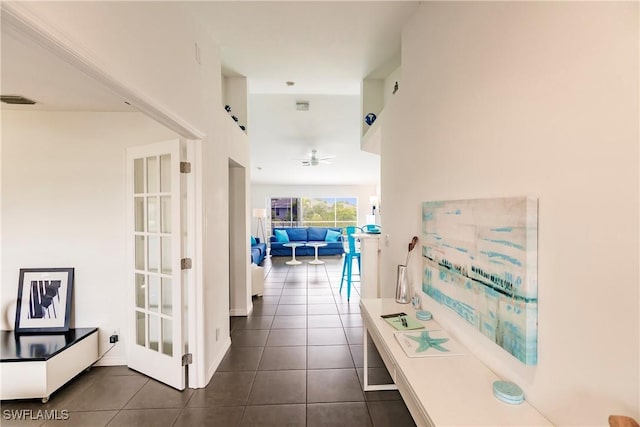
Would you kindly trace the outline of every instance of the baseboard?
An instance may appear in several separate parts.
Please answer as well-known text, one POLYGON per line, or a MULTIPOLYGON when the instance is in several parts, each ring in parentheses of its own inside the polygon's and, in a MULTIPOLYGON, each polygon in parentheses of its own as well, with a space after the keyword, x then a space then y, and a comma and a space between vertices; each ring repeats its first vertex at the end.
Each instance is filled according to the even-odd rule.
POLYGON ((249 314, 249 312, 245 309, 230 309, 229 314, 231 316, 248 316, 249 314))
POLYGON ((124 357, 118 356, 110 357, 107 355, 101 359, 92 366, 114 366, 127 365, 127 361, 124 357))
POLYGON ((231 345, 231 339, 232 338, 228 337, 223 344, 220 351, 214 360, 207 372, 206 384, 208 384, 219 366, 227 351, 231 345))

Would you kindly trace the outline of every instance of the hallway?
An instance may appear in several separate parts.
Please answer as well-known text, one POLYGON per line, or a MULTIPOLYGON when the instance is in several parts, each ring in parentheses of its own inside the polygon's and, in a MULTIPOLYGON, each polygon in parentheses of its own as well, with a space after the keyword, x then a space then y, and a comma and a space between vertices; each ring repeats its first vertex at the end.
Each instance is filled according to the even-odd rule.
MULTIPOLYGON (((264 295, 254 299, 254 312, 248 317, 235 317, 231 319, 232 346, 207 389, 196 392, 190 403, 225 404, 246 404, 241 425, 350 426, 414 426, 413 421, 397 391, 362 392, 363 364, 363 333, 359 307, 359 282, 355 283, 349 304, 346 298, 346 288, 339 292, 343 258, 325 257, 325 265, 312 265, 305 262, 298 266, 285 265, 286 258, 268 258, 265 262, 266 273, 264 295)), ((372 383, 385 383, 391 380, 377 352, 369 351, 370 359, 369 375, 372 383)))

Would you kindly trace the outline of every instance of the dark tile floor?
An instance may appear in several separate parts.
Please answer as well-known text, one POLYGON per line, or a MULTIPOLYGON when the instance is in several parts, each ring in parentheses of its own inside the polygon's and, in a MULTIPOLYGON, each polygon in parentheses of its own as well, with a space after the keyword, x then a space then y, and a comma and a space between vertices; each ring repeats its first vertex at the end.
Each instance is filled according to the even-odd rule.
MULTIPOLYGON (((298 266, 288 266, 283 258, 268 258, 265 262, 266 277, 263 297, 254 297, 254 311, 249 317, 231 317, 232 346, 206 388, 179 392, 125 367, 99 367, 81 375, 53 395, 48 404, 41 404, 38 400, 2 402, 1 426, 151 426, 155 427, 170 426, 289 426, 402 427, 415 425, 398 391, 362 392, 363 340, 362 321, 360 317, 358 283, 354 286, 350 301, 346 301, 346 289, 338 293, 343 259, 327 256, 325 265, 311 265, 306 262, 298 266), (39 410, 58 410, 50 413, 63 417, 68 410, 68 420, 10 420, 10 410, 31 410, 32 418, 37 418, 39 410)), ((370 347, 369 373, 371 382, 385 383, 391 380, 374 347, 370 347)))

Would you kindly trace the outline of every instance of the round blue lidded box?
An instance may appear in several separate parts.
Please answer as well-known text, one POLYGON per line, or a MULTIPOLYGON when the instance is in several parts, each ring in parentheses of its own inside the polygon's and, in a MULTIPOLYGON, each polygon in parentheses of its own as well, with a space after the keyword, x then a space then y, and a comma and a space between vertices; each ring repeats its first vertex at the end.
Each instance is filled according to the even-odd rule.
POLYGON ((431 320, 432 316, 432 314, 428 311, 420 310, 416 312, 416 318, 420 320, 425 321, 431 320))
POLYGON ((506 403, 511 404, 521 404, 524 400, 524 395, 523 391, 519 386, 512 382, 506 381, 495 381, 493 384, 493 392, 496 398, 506 403))

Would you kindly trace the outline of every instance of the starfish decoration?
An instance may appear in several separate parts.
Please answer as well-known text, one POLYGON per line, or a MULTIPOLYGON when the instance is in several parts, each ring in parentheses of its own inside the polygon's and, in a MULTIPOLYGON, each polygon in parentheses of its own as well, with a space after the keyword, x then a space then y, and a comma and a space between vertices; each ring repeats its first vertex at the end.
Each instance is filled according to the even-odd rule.
POLYGON ((415 341, 419 344, 419 348, 416 351, 417 353, 426 351, 430 348, 433 348, 439 351, 444 352, 450 351, 440 345, 450 340, 447 338, 434 338, 430 337, 428 331, 422 331, 419 337, 411 336, 409 334, 408 338, 415 341))

